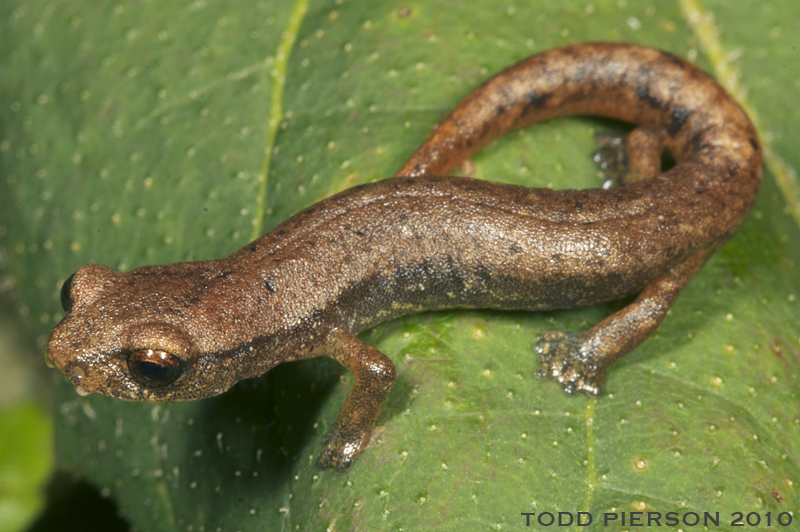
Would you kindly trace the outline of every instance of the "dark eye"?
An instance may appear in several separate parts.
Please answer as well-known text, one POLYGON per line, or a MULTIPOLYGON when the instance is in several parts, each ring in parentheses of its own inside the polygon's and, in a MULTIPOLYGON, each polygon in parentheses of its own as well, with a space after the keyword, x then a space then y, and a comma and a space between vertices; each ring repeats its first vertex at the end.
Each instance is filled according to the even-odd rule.
POLYGON ((72 274, 64 283, 62 286, 60 294, 61 304, 64 311, 68 313, 72 309, 73 303, 70 293, 71 292, 72 282, 76 274, 72 274))
POLYGON ((168 385, 175 381, 184 372, 184 367, 182 361, 177 357, 165 351, 156 349, 143 349, 141 350, 133 351, 129 356, 128 362, 130 370, 134 377, 141 383, 149 387, 160 387, 168 385))

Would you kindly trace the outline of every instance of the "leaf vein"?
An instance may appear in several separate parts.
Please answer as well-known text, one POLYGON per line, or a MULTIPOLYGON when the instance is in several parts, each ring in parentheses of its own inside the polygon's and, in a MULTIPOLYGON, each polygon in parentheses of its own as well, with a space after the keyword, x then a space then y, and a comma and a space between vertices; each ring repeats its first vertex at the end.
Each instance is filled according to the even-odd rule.
POLYGON ((282 34, 271 73, 272 77, 272 88, 271 107, 267 125, 267 136, 262 166, 258 176, 258 188, 251 240, 254 240, 260 236, 264 217, 270 166, 277 132, 284 115, 283 108, 283 95, 289 59, 301 25, 308 9, 309 0, 295 0, 292 9, 287 26, 282 34))

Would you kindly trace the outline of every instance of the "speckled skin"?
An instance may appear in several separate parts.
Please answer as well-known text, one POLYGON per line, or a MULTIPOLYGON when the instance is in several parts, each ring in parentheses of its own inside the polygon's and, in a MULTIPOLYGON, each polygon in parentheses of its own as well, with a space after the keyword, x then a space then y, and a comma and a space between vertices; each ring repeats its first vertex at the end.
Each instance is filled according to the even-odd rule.
POLYGON ((538 54, 503 71, 468 95, 392 179, 353 188, 313 205, 226 259, 145 267, 123 274, 98 265, 83 266, 65 286, 64 301, 68 314, 52 333, 46 354, 83 393, 97 392, 122 399, 140 401, 183 401, 218 395, 242 379, 260 375, 281 362, 330 355, 356 374, 356 384, 324 443, 319 465, 345 471, 367 443, 394 376, 392 361, 354 335, 384 320, 427 309, 479 308, 542 310, 592 304, 639 292, 637 300, 581 334, 547 330, 537 345, 541 364, 536 374, 560 381, 566 390, 599 395, 606 368, 653 332, 681 290, 711 254, 738 229, 754 201, 760 184, 762 156, 754 127, 732 97, 707 74, 677 57, 653 49, 621 44, 599 43, 568 46, 538 54), (559 115, 598 115, 640 124, 622 145, 630 162, 629 185, 608 190, 554 191, 442 176, 491 140, 512 129, 559 115), (661 150, 670 150, 677 165, 660 173, 661 150))

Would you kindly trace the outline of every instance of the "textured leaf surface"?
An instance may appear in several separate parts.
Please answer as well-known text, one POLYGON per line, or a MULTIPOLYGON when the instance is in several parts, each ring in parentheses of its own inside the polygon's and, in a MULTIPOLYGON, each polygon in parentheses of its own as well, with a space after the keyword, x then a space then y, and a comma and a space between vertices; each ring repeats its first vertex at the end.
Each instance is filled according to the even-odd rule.
MULTIPOLYGON (((399 377, 381 416, 382 436, 346 476, 312 468, 323 433, 334 419, 354 379, 328 359, 288 364, 213 400, 171 405, 128 404, 99 397, 80 398, 65 381, 57 390, 56 435, 58 464, 83 474, 117 501, 123 514, 140 530, 491 530, 523 526, 521 512, 602 511, 717 512, 796 512, 800 507, 800 325, 798 321, 800 217, 790 172, 800 164, 793 142, 800 137, 794 4, 730 2, 480 2, 301 2, 22 2, 13 0, 0 5, 0 158, 0 243, 7 256, 6 273, 44 336, 61 317, 57 289, 83 263, 97 262, 125 270, 145 264, 225 256, 296 211, 351 185, 389 177, 455 103, 490 74, 536 51, 583 40, 619 40, 654 45, 691 59, 710 71, 736 72, 771 150, 763 191, 751 220, 688 287, 656 335, 610 370, 604 398, 565 397, 556 384, 533 380, 533 344, 543 329, 584 329, 613 311, 615 305, 537 314, 477 312, 425 314, 381 325, 362 337, 395 359, 399 377), (696 8, 714 10, 714 20, 689 15, 696 8)), ((601 181, 589 158, 595 132, 618 126, 589 118, 542 123, 499 140, 474 158, 476 177, 564 189, 595 186, 601 181)))

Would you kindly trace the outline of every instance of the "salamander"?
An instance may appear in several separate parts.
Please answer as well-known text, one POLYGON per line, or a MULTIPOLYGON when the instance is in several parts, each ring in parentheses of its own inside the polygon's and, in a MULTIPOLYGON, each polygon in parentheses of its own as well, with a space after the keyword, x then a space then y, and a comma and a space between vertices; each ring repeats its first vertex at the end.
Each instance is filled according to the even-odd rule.
POLYGON ((355 384, 325 438, 318 465, 346 472, 368 441, 396 374, 390 358, 356 336, 379 322, 426 310, 460 308, 545 310, 596 304, 638 293, 634 300, 585 332, 545 331, 535 346, 540 362, 534 374, 560 382, 566 392, 600 396, 607 367, 641 343, 658 327, 683 287, 742 224, 760 190, 762 154, 755 128, 737 102, 710 76, 683 59, 655 49, 616 43, 584 43, 549 50, 519 62, 486 81, 460 102, 392 178, 357 186, 312 205, 228 257, 215 260, 146 266, 122 274, 102 265, 84 265, 62 285, 62 303, 66 315, 50 335, 46 358, 66 375, 81 395, 95 392, 123 400, 158 402, 195 400, 223 393, 240 380, 261 375, 280 363, 322 356, 332 357, 355 374, 355 384), (445 175, 489 142, 515 128, 564 115, 595 115, 638 125, 618 141, 623 185, 610 188, 554 191, 445 175), (669 152, 676 164, 662 172, 662 153, 669 152))

